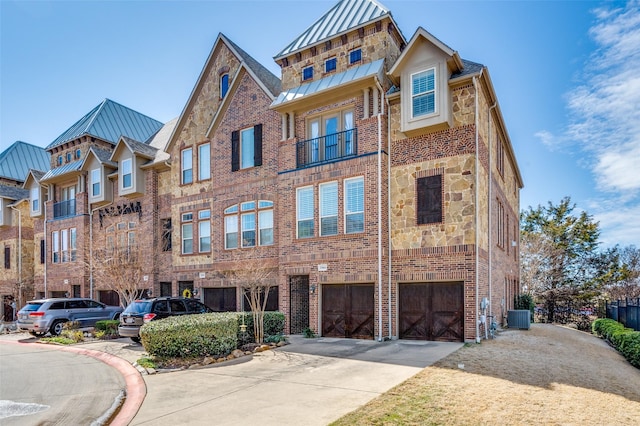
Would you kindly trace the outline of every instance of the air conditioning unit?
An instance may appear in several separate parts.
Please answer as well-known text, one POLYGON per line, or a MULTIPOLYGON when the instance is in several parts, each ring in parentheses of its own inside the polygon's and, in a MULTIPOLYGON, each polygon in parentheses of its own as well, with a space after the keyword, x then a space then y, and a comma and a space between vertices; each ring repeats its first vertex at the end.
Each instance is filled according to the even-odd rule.
POLYGON ((529 310, 509 310, 507 318, 508 328, 519 329, 530 329, 530 316, 531 314, 529 310))

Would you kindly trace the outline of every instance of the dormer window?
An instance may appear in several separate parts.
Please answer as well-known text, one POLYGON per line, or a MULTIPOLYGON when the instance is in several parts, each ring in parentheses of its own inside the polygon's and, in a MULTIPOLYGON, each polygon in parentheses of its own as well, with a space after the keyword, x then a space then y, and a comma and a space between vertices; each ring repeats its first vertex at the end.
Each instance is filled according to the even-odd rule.
POLYGON ((313 68, 314 67, 310 66, 303 69, 303 81, 305 81, 313 79, 313 68))
POLYGON ((411 77, 412 101, 412 117, 416 117, 436 113, 435 71, 435 67, 427 70, 413 74, 411 77))
POLYGON ((133 184, 132 175, 132 159, 126 159, 122 161, 122 189, 128 189, 132 188, 133 184))
POLYGON ((79 149, 78 148, 75 152, 75 157, 76 159, 80 159, 81 155, 81 150, 79 149))
POLYGON ((325 73, 335 72, 337 64, 337 60, 334 56, 333 58, 327 59, 325 62, 325 73))
POLYGON ((58 166, 61 166, 63 163, 63 157, 60 155, 57 160, 58 166))
POLYGON ((36 187, 31 188, 30 192, 31 204, 31 212, 34 213, 39 213, 40 211, 40 188, 36 186, 36 187))
POLYGON ((101 188, 102 187, 101 180, 101 171, 98 167, 98 169, 95 169, 91 170, 91 177, 90 175, 91 180, 90 185, 91 183, 91 196, 94 197, 98 197, 100 196, 102 191, 101 188))
POLYGON ((229 76, 227 72, 220 77, 220 93, 221 98, 224 98, 228 90, 229 84, 229 76))
POLYGON ((70 152, 69 151, 66 155, 66 161, 67 163, 71 162, 72 156, 70 152))
POLYGON ((359 48, 353 50, 349 52, 349 63, 352 64, 359 62, 362 60, 362 56, 361 49, 359 48))

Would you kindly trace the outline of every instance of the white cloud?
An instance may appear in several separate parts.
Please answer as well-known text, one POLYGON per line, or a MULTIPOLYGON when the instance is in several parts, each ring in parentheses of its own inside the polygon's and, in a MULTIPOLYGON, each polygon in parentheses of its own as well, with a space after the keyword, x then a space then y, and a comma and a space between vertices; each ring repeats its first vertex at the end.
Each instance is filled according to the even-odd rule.
POLYGON ((600 190, 617 192, 624 191, 633 191, 636 196, 640 186, 640 178, 635 171, 640 161, 640 77, 638 73, 640 66, 640 3, 632 0, 623 7, 611 8, 602 8, 594 11, 597 21, 589 32, 597 44, 597 48, 591 56, 589 63, 585 65, 584 83, 572 90, 567 96, 567 104, 571 119, 565 133, 568 139, 579 145, 593 159, 590 163, 600 190))

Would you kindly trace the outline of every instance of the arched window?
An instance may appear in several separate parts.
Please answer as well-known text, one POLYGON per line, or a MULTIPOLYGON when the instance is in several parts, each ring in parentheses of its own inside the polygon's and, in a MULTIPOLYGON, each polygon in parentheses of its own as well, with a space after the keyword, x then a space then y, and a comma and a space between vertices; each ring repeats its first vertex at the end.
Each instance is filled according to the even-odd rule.
POLYGON ((257 201, 250 201, 230 206, 224 210, 225 218, 225 249, 234 249, 240 247, 245 248, 249 247, 274 245, 273 224, 273 202, 268 200, 259 200, 257 201))

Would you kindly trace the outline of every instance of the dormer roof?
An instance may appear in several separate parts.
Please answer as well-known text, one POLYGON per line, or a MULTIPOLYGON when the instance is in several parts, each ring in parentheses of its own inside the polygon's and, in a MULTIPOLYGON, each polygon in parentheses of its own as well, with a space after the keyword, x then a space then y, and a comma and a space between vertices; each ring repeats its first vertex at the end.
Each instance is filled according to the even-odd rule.
POLYGON ((145 143, 134 140, 125 136, 122 136, 119 141, 110 158, 111 161, 117 161, 117 158, 125 145, 130 152, 131 152, 135 155, 149 160, 154 160, 157 149, 145 143))
POLYGON ((163 124, 156 120, 122 105, 109 99, 105 100, 94 108, 54 140, 46 149, 46 151, 85 135, 95 137, 116 144, 122 135, 139 140, 147 140, 161 128, 163 124))
POLYGON ((341 0, 324 15, 308 28, 299 36, 274 57, 276 61, 317 44, 387 17, 392 19, 390 11, 384 6, 376 0, 341 0))

